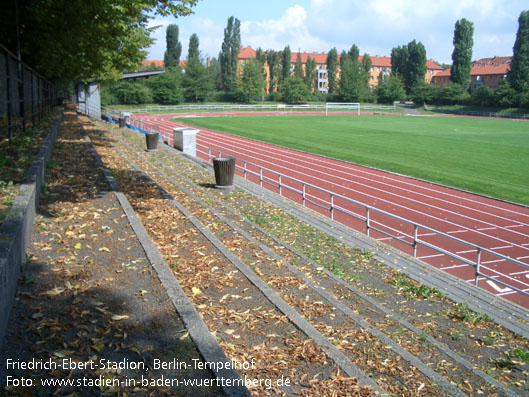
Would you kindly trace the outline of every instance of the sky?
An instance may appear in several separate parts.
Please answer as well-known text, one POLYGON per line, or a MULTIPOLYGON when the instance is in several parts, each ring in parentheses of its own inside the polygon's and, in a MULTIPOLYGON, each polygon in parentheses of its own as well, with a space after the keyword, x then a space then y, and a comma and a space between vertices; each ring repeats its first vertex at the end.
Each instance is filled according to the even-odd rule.
POLYGON ((518 21, 521 11, 529 9, 527 0, 358 0, 268 0, 264 1, 250 0, 198 0, 193 14, 176 19, 157 16, 150 22, 150 26, 161 25, 152 36, 156 41, 148 50, 148 60, 162 60, 165 49, 165 32, 167 25, 173 23, 179 26, 179 39, 183 47, 181 59, 187 59, 189 37, 194 33, 198 35, 201 53, 204 58, 218 58, 228 18, 233 16, 241 21, 241 44, 246 47, 281 50, 288 44, 293 52, 327 52, 335 46, 339 52, 349 49, 355 43, 362 54, 366 53, 372 56, 390 56, 392 47, 405 45, 414 39, 423 43, 427 52, 427 58, 442 63, 451 64, 455 21, 464 18, 474 23, 474 35, 473 60, 495 56, 511 56, 518 27, 518 21))

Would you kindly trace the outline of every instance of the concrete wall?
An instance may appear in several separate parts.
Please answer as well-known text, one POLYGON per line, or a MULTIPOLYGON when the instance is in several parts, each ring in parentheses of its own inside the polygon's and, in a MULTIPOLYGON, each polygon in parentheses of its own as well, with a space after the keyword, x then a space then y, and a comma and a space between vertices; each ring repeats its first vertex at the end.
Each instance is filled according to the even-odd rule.
POLYGON ((62 111, 51 129, 35 160, 28 171, 26 181, 21 187, 5 220, 0 226, 0 349, 2 345, 9 319, 9 315, 14 301, 17 283, 21 265, 26 259, 26 249, 32 232, 34 219, 38 206, 47 163, 50 159, 57 136, 62 118, 62 111))

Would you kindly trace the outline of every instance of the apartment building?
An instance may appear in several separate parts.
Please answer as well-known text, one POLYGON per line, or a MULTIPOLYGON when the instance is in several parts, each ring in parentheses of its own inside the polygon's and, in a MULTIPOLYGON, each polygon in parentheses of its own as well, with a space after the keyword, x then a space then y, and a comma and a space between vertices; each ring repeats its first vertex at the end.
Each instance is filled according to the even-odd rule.
MULTIPOLYGON (((326 68, 327 60, 327 53, 312 53, 300 52, 301 60, 304 69, 309 56, 316 61, 317 77, 314 89, 326 93, 328 92, 328 73, 326 68)), ((376 87, 382 76, 391 74, 391 58, 380 56, 370 56, 372 63, 369 84, 372 89, 376 87)), ((245 47, 241 47, 239 54, 239 63, 242 67, 249 59, 256 59, 256 51, 249 46, 245 47)), ((427 60, 427 72, 425 76, 425 81, 429 83, 436 74, 442 71, 442 67, 431 60, 427 60)), ((298 56, 298 52, 292 52, 291 59, 291 70, 293 71, 298 56)), ((267 67, 265 67, 265 74, 268 88, 269 77, 269 72, 267 67)), ((363 57, 359 56, 359 62, 362 62, 363 57)), ((339 63, 340 56, 337 58, 339 63)), ((337 75, 339 76, 339 69, 337 75)))
MULTIPOLYGON (((495 90, 504 79, 505 80, 510 69, 510 63, 513 57, 494 57, 492 58, 485 58, 475 61, 473 61, 470 72, 471 78, 470 88, 473 93, 480 85, 485 85, 495 90)), ((444 86, 450 84, 450 68, 449 68, 435 75, 432 83, 440 86, 444 86)))

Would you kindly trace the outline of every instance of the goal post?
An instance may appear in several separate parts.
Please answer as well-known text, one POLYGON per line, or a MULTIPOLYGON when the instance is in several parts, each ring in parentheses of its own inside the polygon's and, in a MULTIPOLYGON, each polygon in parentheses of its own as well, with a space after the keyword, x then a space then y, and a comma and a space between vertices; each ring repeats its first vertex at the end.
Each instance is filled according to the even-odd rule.
POLYGON ((332 102, 327 102, 325 105, 325 112, 326 116, 328 116, 329 110, 335 109, 339 109, 339 111, 353 110, 356 111, 357 115, 360 115, 360 103, 354 103, 332 102))

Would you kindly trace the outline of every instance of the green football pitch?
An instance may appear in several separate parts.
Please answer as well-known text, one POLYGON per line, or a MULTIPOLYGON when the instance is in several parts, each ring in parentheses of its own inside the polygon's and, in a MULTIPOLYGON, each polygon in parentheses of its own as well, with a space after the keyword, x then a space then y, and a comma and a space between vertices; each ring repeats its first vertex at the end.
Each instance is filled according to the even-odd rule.
POLYGON ((529 205, 529 122, 506 120, 454 117, 340 116, 262 116, 252 117, 206 117, 175 119, 183 123, 236 135, 377 168, 415 177, 507 200, 529 205))

